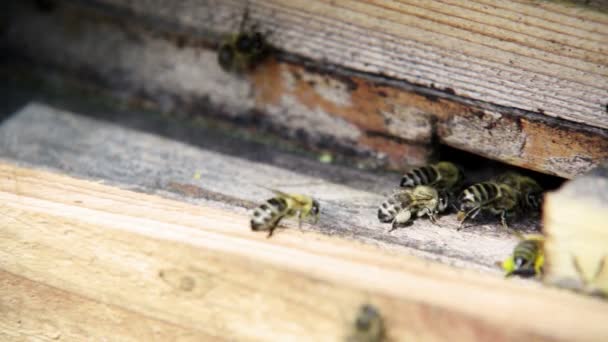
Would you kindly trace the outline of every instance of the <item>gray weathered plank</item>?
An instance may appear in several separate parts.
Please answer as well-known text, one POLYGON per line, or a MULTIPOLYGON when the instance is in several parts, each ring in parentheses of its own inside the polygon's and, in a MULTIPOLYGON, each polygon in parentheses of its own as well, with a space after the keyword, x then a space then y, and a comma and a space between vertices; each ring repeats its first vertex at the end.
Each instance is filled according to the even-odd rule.
POLYGON ((608 15, 566 6, 546 6, 540 10, 534 3, 524 2, 469 1, 455 0, 441 2, 412 0, 404 1, 344 1, 340 2, 318 1, 255 0, 251 1, 183 1, 178 5, 165 0, 123 2, 114 0, 99 0, 95 3, 145 18, 153 25, 163 24, 205 34, 212 33, 219 35, 238 30, 244 9, 249 6, 250 22, 264 32, 269 32, 272 44, 291 53, 375 74, 380 74, 439 89, 453 89, 457 94, 501 105, 518 108, 608 129, 606 110, 608 94, 608 76, 606 47, 608 43, 608 15))
MULTIPOLYGON (((95 179, 135 190, 155 193, 197 203, 228 208, 242 214, 272 195, 265 187, 277 188, 285 191, 307 193, 319 199, 322 207, 322 217, 316 226, 305 225, 305 228, 364 241, 390 249, 414 254, 456 265, 496 271, 493 264, 510 253, 516 239, 502 232, 497 225, 480 225, 457 232, 454 214, 441 217, 438 225, 432 225, 426 220, 418 220, 410 227, 387 233, 388 226, 378 223, 376 216, 377 206, 399 180, 395 174, 368 174, 338 166, 319 164, 301 157, 265 150, 257 151, 274 157, 263 156, 264 161, 272 160, 275 165, 255 161, 256 152, 250 149, 246 153, 251 159, 213 151, 214 146, 224 143, 211 133, 206 149, 204 142, 199 141, 200 147, 77 115, 38 103, 31 103, 0 125, 0 157, 34 166, 49 168, 84 178, 95 179), (297 165, 296 171, 276 166, 276 164, 297 165), (331 174, 324 179, 318 175, 331 174)), ((533 226, 535 221, 527 221, 515 224, 519 229, 533 226)), ((236 151, 240 145, 232 143, 236 151)))

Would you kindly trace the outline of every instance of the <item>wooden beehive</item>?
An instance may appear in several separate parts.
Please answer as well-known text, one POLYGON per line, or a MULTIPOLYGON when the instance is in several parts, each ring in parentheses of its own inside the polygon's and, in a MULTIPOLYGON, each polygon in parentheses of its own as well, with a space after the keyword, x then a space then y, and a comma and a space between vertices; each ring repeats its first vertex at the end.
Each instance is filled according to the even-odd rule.
MULTIPOLYGON (((4 2, 0 39, 5 63, 0 66, 2 92, 9 101, 3 105, 0 127, 0 321, 0 339, 119 340, 273 340, 336 341, 347 336, 358 307, 369 302, 381 312, 390 341, 521 341, 599 341, 607 338, 608 303, 532 281, 505 280, 494 264, 508 256, 517 240, 492 221, 458 231, 455 215, 442 216, 437 226, 423 220, 391 233, 376 218, 377 205, 400 181, 399 171, 440 157, 458 159, 458 150, 549 175, 572 179, 598 165, 608 157, 608 19, 604 2, 500 1, 298 1, 140 0, 52 1, 4 2), (249 231, 249 211, 271 195, 266 187, 311 194, 322 203, 320 223, 299 228, 287 219, 272 239, 249 231), (245 76, 226 73, 217 65, 217 44, 244 25, 266 33, 274 54, 245 76)), ((481 158, 467 165, 474 180, 489 176, 481 158)), ((535 217, 514 223, 514 228, 529 232, 541 223, 535 217)), ((547 257, 566 240, 555 229, 547 257)), ((549 262, 548 282, 559 282, 562 274, 549 262)), ((547 198, 555 213, 558 194, 547 198)))

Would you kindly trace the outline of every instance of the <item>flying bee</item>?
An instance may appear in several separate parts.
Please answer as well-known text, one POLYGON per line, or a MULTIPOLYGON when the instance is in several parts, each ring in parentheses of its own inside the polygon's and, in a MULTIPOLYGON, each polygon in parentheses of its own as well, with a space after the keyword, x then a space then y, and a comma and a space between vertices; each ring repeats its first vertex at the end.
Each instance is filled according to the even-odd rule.
POLYGON ((384 324, 382 318, 377 310, 372 306, 367 304, 360 307, 359 309, 350 334, 346 339, 347 342, 379 342, 383 340, 385 335, 384 328, 384 324))
POLYGON ((276 196, 268 200, 253 211, 253 215, 250 222, 252 231, 268 231, 268 237, 272 236, 274 230, 283 218, 294 217, 297 215, 300 227, 302 221, 306 219, 312 219, 313 224, 317 222, 320 208, 318 202, 309 196, 298 194, 288 194, 276 190, 272 190, 276 196))
POLYGON ((487 211, 494 215, 500 215, 502 225, 508 230, 507 220, 507 216, 515 214, 518 208, 519 192, 507 184, 499 183, 492 181, 487 181, 472 185, 464 190, 461 194, 458 200, 460 206, 457 217, 460 222, 459 230, 461 229, 464 223, 467 218, 474 218, 482 211, 487 211))
POLYGON ((403 175, 400 186, 408 188, 417 186, 418 185, 426 185, 431 186, 439 190, 444 190, 449 191, 457 187, 462 181, 464 177, 462 172, 454 163, 443 161, 437 163, 413 169, 403 175))
POLYGON ((520 234, 521 241, 516 245, 511 256, 504 260, 500 265, 505 272, 505 278, 514 275, 525 277, 529 277, 533 276, 540 277, 542 274, 542 270, 544 263, 544 251, 543 247, 544 243, 544 237, 538 234, 534 234, 525 236, 520 234))
POLYGON ((518 191, 519 193, 519 204, 522 210, 539 210, 542 204, 542 195, 543 189, 535 180, 530 177, 521 175, 515 172, 506 172, 496 178, 496 182, 505 184, 518 191))
POLYGON ((224 71, 239 74, 252 70, 267 56, 270 51, 270 47, 268 44, 264 35, 253 28, 247 31, 244 26, 248 19, 248 10, 245 10, 239 31, 240 32, 230 35, 221 45, 218 52, 218 62, 224 71))
POLYGON ((448 197, 446 193, 442 191, 438 191, 430 186, 420 185, 413 188, 409 188, 401 189, 387 198, 381 205, 378 210, 378 218, 380 222, 387 223, 392 222, 392 226, 391 231, 408 223, 413 215, 419 217, 428 216, 433 223, 436 223, 436 215, 441 212, 445 211, 448 205, 448 197))

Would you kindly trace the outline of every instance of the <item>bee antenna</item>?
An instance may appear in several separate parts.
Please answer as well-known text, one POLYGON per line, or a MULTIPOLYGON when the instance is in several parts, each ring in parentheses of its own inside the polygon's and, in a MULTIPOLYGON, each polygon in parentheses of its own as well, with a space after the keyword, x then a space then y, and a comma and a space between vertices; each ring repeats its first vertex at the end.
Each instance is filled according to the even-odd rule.
POLYGON ((249 8, 250 4, 248 0, 247 2, 244 9, 243 14, 239 28, 239 32, 244 32, 245 25, 249 18, 249 8))

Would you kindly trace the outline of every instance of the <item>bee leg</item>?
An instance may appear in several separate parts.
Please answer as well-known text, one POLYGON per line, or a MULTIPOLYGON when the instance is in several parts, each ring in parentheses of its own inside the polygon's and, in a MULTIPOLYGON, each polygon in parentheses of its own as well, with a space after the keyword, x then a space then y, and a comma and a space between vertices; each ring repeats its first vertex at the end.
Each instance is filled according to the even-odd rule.
POLYGON ((474 207, 474 208, 465 213, 465 214, 460 221, 459 228, 458 226, 457 230, 461 230, 464 226, 464 222, 468 217, 475 218, 479 213, 481 209, 481 207, 474 207))
POLYGON ((412 214, 410 210, 406 208, 407 209, 403 209, 397 214, 392 222, 392 226, 389 232, 391 232, 400 226, 408 223, 410 219, 412 214))
POLYGON ((273 235, 274 229, 275 231, 276 226, 274 226, 270 228, 268 233, 267 238, 269 238, 273 235))
POLYGON ((278 226, 282 219, 282 217, 279 217, 278 220, 277 219, 271 227, 270 225, 268 236, 267 234, 267 238, 270 238, 273 234, 274 231, 278 226))
POLYGON ((427 215, 428 215, 429 219, 433 224, 438 225, 435 213, 434 211, 429 211, 427 215))
POLYGON ((249 5, 247 5, 244 10, 243 14, 239 28, 239 32, 241 32, 241 33, 245 31, 245 26, 247 23, 249 19, 249 5))
POLYGON ((506 229, 508 229, 508 226, 506 220, 506 213, 507 212, 503 211, 501 213, 500 219, 501 217, 501 222, 502 226, 506 229))
POLYGON ((514 233, 514 230, 509 227, 507 223, 507 211, 504 211, 504 209, 501 213, 501 224, 503 228, 509 232, 514 233))
POLYGON ((301 229, 302 225, 303 217, 303 213, 304 212, 300 211, 298 213, 298 228, 301 229))

